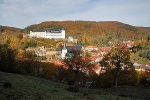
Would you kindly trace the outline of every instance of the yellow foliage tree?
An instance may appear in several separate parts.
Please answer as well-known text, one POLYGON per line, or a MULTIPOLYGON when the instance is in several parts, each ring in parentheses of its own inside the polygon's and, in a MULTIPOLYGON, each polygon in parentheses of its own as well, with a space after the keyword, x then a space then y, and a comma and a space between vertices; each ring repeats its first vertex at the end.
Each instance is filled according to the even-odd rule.
POLYGON ((15 37, 11 37, 10 40, 10 44, 9 44, 11 49, 18 49, 20 44, 20 39, 15 37))
POLYGON ((24 57, 25 51, 21 49, 18 49, 16 57, 16 59, 22 59, 24 57))

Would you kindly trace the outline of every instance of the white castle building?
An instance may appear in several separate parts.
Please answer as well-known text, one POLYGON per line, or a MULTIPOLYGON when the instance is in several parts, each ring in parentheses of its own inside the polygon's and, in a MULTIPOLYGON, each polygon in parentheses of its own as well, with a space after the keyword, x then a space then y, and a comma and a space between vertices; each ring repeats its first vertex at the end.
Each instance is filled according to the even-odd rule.
POLYGON ((64 28, 60 28, 62 29, 57 29, 43 30, 36 30, 30 31, 29 37, 43 38, 47 38, 52 39, 52 38, 56 39, 61 38, 65 38, 65 32, 64 28))

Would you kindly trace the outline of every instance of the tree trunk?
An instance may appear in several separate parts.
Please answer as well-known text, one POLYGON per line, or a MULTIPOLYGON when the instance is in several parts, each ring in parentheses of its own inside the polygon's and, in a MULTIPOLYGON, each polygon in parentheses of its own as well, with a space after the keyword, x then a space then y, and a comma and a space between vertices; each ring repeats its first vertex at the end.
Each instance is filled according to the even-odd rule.
POLYGON ((115 82, 115 86, 117 89, 118 85, 118 77, 116 77, 115 82))

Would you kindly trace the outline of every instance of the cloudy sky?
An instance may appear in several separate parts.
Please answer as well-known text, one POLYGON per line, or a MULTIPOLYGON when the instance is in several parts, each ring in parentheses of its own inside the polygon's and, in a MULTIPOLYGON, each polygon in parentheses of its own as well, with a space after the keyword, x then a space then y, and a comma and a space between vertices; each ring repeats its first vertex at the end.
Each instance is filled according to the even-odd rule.
POLYGON ((117 21, 121 22, 135 26, 139 26, 150 27, 150 0, 0 0, 0 25, 7 26, 22 28, 24 28, 28 26, 33 24, 37 24, 46 21, 59 21, 74 20, 95 21, 117 21))

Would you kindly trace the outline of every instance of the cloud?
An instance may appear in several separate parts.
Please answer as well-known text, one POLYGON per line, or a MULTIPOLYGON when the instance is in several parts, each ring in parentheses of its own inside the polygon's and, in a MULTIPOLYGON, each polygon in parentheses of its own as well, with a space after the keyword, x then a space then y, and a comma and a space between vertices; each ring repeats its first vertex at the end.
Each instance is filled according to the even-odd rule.
POLYGON ((115 20, 127 23, 134 25, 143 26, 150 26, 150 18, 150 13, 149 8, 150 10, 149 4, 150 4, 149 0, 112 0, 63 0, 1 0, 0 3, 0 13, 1 11, 0 18, 0 22, 2 25, 6 25, 11 26, 24 28, 32 24, 36 24, 44 21, 59 20, 86 20, 101 21, 106 20, 104 21, 111 20, 115 20))

